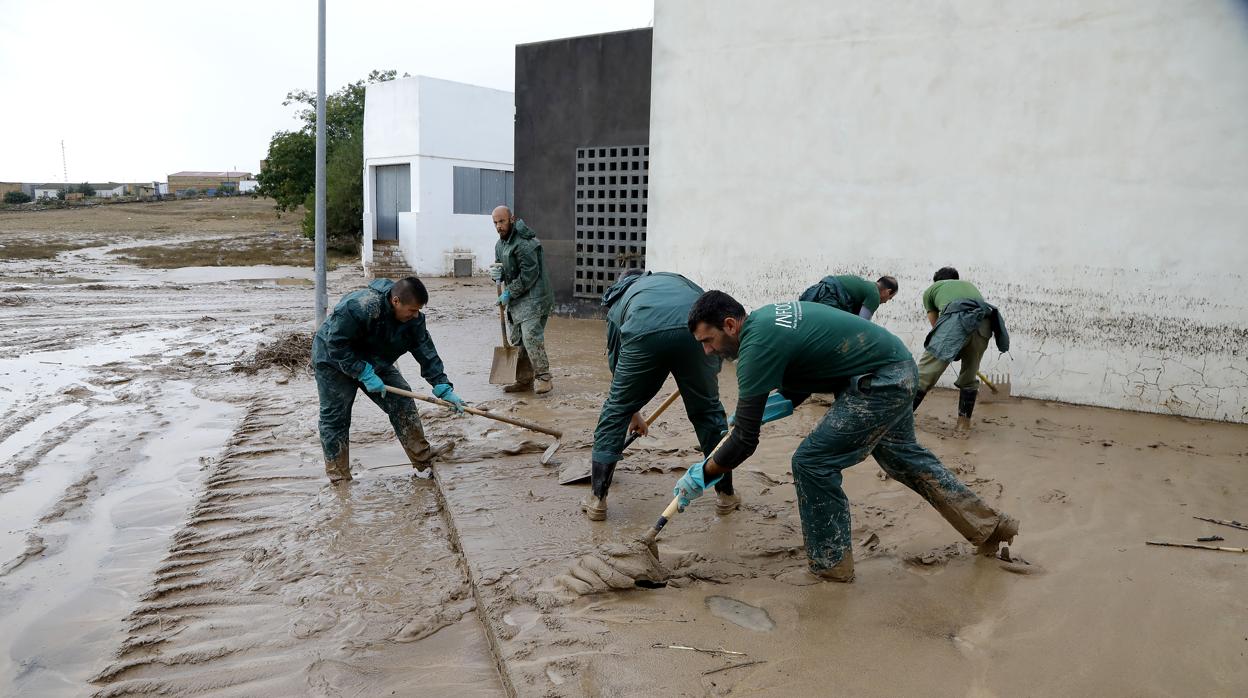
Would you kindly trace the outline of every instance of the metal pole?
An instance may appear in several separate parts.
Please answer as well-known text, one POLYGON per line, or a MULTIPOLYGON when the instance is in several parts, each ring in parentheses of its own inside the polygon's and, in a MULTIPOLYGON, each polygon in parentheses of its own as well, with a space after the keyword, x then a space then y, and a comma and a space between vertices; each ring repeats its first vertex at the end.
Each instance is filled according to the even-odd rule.
POLYGON ((326 0, 318 0, 318 39, 315 174, 315 209, 314 214, 315 236, 315 307, 317 328, 325 320, 327 308, 326 263, 327 251, 326 228, 326 155, 325 90, 326 0))

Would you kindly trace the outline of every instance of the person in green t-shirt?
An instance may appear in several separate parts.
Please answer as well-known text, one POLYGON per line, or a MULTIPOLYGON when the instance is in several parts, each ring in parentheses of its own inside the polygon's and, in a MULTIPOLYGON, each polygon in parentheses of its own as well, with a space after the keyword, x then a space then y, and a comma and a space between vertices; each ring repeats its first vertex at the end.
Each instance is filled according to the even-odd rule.
POLYGON ((974 284, 960 280, 958 270, 944 266, 933 275, 933 283, 923 294, 923 303, 932 329, 925 341, 925 351, 919 362, 919 383, 913 406, 914 411, 953 360, 960 361, 959 375, 954 384, 960 390, 957 426, 959 430, 969 430, 979 384, 977 373, 990 339, 995 335, 998 348, 1003 352, 1008 351, 1009 343, 1003 320, 997 308, 987 303, 974 284))
POLYGON ((699 298, 690 311, 687 326, 706 351, 737 362, 739 397, 730 434, 706 461, 690 468, 673 489, 682 508, 728 472, 752 455, 758 444, 761 419, 768 394, 775 389, 796 405, 814 392, 836 392, 837 398, 827 413, 794 453, 791 461, 810 570, 820 578, 849 583, 854 577, 849 503, 842 487, 842 471, 872 455, 885 472, 923 497, 984 554, 996 554, 999 544, 1011 542, 1019 530, 1016 520, 993 509, 957 479, 932 453, 916 442, 912 405, 918 379, 917 366, 902 341, 885 329, 855 316, 816 303, 793 301, 766 305, 747 315, 742 305, 723 291, 710 291, 699 298))
MULTIPOLYGON (((581 509, 592 522, 606 519, 608 494, 616 464, 620 460, 628 431, 646 435, 649 428, 639 410, 654 398, 669 375, 674 378, 703 454, 708 456, 727 428, 725 411, 719 397, 718 376, 722 365, 719 357, 706 355, 685 327, 690 308, 704 290, 680 274, 635 271, 625 275, 604 293, 602 303, 607 309, 607 357, 613 380, 595 431, 591 463, 591 494, 581 502, 581 509)), ((729 476, 716 483, 717 513, 725 516, 740 507, 741 497, 735 493, 729 476)))
POLYGON ((873 283, 864 278, 852 275, 825 276, 820 282, 806 289, 799 297, 799 301, 817 302, 870 320, 881 304, 886 303, 895 296, 899 288, 897 280, 891 276, 883 276, 873 283))

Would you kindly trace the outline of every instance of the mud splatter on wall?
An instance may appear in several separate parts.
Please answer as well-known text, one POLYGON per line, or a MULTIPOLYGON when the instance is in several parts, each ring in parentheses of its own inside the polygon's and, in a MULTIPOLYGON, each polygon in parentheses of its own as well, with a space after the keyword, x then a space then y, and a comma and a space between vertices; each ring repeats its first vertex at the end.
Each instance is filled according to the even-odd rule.
POLYGON ((1248 3, 1187 0, 1093 0, 1075 5, 1026 3, 1007 8, 986 0, 959 3, 956 12, 921 4, 882 11, 876 3, 789 2, 784 13, 744 0, 690 0, 656 6, 652 76, 650 206, 647 268, 682 272, 707 288, 723 288, 752 306, 792 296, 828 273, 894 274, 902 292, 876 315, 918 354, 927 328, 920 297, 938 266, 954 265, 1005 313, 1013 341, 1010 355, 985 357, 984 372, 1010 372, 1016 394, 1088 404, 1248 423, 1248 128, 1248 3))

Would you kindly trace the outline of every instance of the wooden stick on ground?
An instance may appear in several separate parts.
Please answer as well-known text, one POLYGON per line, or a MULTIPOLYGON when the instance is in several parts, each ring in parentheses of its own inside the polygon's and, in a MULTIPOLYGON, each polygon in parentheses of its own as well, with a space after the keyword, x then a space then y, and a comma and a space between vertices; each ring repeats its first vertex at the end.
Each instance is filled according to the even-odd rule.
POLYGON ((1248 526, 1238 521, 1234 520, 1229 521, 1211 518, 1197 516, 1193 516, 1194 519, 1231 527, 1243 530, 1248 530, 1248 526))
POLYGON ((692 651, 709 654, 716 655, 722 654, 736 656, 747 656, 746 653, 731 651, 720 649, 707 649, 688 646, 663 644, 664 643, 655 643, 650 647, 657 648, 683 650, 692 651))
POLYGON ((1227 552, 1248 553, 1248 548, 1236 547, 1229 547, 1202 545, 1189 543, 1178 543, 1151 541, 1146 541, 1147 545, 1210 550, 1227 552))
POLYGON ((759 664, 766 663, 766 660, 752 660, 754 661, 749 661, 725 666, 701 672, 704 675, 708 675, 732 669, 744 667, 759 664))

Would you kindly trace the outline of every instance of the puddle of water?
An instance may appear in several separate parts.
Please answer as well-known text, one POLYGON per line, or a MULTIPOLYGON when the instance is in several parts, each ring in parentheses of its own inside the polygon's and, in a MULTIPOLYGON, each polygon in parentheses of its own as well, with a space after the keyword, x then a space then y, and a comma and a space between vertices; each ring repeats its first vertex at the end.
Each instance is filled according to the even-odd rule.
POLYGON ((705 603, 713 615, 747 629, 765 632, 775 629, 775 623, 764 609, 757 607, 729 597, 714 595, 706 597, 705 603))
MULTIPOLYGON (((134 607, 135 596, 150 583, 151 571, 160 558, 203 478, 200 457, 216 455, 231 433, 240 408, 195 397, 190 383, 172 380, 152 405, 156 414, 169 414, 176 409, 187 416, 150 435, 127 471, 86 502, 75 518, 44 526, 45 538, 62 542, 39 558, 27 562, 4 579, 8 592, 0 597, 0 625, 6 629, 0 639, 0 695, 81 695, 84 681, 117 644, 118 620, 134 607)), ((39 491, 58 494, 87 467, 101 466, 86 452, 94 446, 88 439, 102 434, 83 434, 79 442, 55 449, 48 457, 57 461, 28 472, 28 480, 10 494, 27 494, 32 472, 59 479, 61 487, 40 485, 39 491), (67 458, 53 456, 68 446, 67 458)), ((128 426, 139 430, 158 417, 145 416, 128 426)))
POLYGON ((56 407, 27 424, 0 443, 0 465, 5 464, 22 450, 33 444, 45 433, 84 411, 86 407, 79 404, 69 404, 56 407))
POLYGON ((98 278, 88 278, 73 276, 0 276, 0 283, 9 283, 27 285, 57 285, 76 284, 96 282, 102 280, 98 278))
POLYGON ((161 281, 184 283, 210 283, 228 281, 255 281, 278 283, 282 280, 290 280, 289 283, 298 283, 294 280, 303 279, 310 283, 314 276, 314 269, 302 267, 261 265, 242 267, 185 267, 167 270, 158 276, 161 281))

